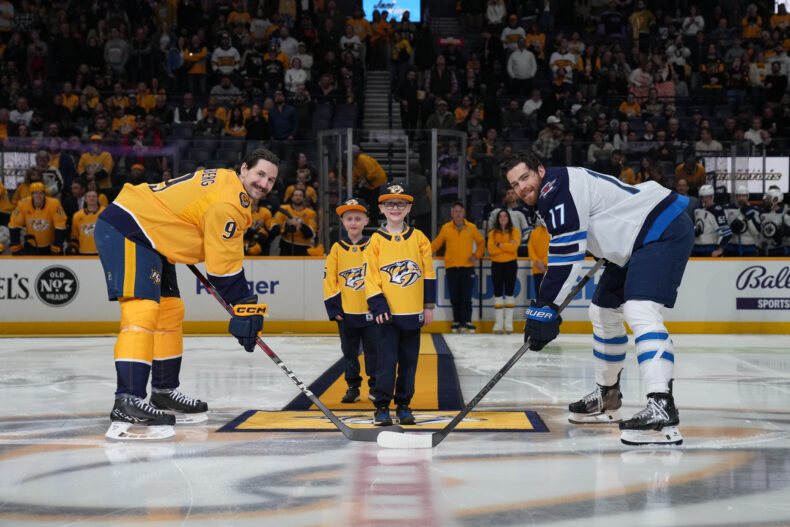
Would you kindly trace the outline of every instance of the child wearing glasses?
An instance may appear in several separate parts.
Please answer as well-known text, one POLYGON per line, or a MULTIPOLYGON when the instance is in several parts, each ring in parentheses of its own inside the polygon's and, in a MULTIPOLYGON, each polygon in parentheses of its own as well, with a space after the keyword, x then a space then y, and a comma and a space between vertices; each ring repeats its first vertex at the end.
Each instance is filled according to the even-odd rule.
POLYGON ((409 404, 413 396, 420 341, 420 328, 431 323, 436 296, 436 282, 432 262, 430 241, 422 232, 406 225, 405 220, 411 209, 412 196, 407 194, 400 185, 389 183, 382 186, 379 197, 379 208, 386 218, 386 225, 373 234, 364 255, 366 265, 365 284, 368 306, 377 324, 378 334, 377 364, 373 394, 375 407, 374 424, 380 426, 392 425, 389 406, 394 399, 396 407, 396 418, 400 425, 414 424, 415 420, 409 404))

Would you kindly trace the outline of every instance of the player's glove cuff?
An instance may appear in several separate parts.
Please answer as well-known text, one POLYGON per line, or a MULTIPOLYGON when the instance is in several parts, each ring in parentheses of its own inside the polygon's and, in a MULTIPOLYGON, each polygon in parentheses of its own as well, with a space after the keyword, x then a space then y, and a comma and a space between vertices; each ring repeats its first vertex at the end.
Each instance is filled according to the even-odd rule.
POLYGON ((552 304, 544 304, 533 300, 531 305, 526 309, 525 342, 529 339, 530 343, 530 348, 534 351, 539 351, 547 344, 556 338, 559 333, 559 328, 562 321, 561 317, 557 313, 558 309, 556 305, 552 304))

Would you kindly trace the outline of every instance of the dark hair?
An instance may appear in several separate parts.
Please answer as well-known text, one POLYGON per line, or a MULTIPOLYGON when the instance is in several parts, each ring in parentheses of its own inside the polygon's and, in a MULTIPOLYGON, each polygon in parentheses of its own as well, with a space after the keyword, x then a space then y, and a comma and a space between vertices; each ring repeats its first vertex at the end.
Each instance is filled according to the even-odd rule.
POLYGON ((511 232, 514 227, 511 216, 510 217, 509 211, 505 208, 501 208, 497 213, 495 221, 495 229, 498 230, 500 229, 499 218, 500 214, 505 213, 507 216, 508 220, 503 232, 511 232))
POLYGON ((72 183, 74 183, 78 184, 81 188, 86 189, 87 189, 87 181, 85 178, 81 177, 76 177, 72 179, 72 183))
POLYGON ((268 161, 277 166, 279 166, 280 161, 277 155, 265 148, 257 148, 247 152, 242 160, 241 164, 247 166, 249 170, 256 165, 261 160, 268 161))
POLYGON ((501 174, 504 179, 507 180, 507 173, 519 164, 524 163, 529 170, 538 171, 538 168, 544 165, 534 153, 527 151, 519 151, 501 164, 501 174))
POLYGON ((465 206, 464 206, 463 202, 459 201, 454 201, 451 206, 451 209, 457 206, 458 206, 465 210, 465 206))

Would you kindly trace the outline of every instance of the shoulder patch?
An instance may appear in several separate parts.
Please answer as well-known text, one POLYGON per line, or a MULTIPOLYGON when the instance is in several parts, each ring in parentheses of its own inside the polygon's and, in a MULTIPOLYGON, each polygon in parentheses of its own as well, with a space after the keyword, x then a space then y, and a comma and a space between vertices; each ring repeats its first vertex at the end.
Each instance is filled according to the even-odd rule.
POLYGON ((556 188, 556 182, 555 178, 545 182, 541 188, 539 196, 541 198, 545 197, 549 193, 556 188))
POLYGON ((243 208, 249 208, 251 203, 249 197, 245 192, 241 192, 239 195, 240 203, 243 208))

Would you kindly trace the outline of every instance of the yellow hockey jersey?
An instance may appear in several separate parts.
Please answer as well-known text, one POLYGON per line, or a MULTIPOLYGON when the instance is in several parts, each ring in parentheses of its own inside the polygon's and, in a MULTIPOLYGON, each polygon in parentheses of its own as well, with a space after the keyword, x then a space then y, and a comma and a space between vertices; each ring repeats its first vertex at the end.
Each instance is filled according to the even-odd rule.
POLYGON ((153 248, 172 262, 194 264, 203 261, 214 285, 219 288, 229 302, 248 296, 249 292, 243 272, 243 233, 252 223, 250 209, 251 201, 236 173, 226 169, 209 169, 195 172, 157 184, 125 185, 114 202, 109 205, 101 215, 100 219, 108 222, 131 241, 153 248))
POLYGON ((369 243, 369 238, 363 236, 359 243, 354 244, 347 238, 342 239, 333 245, 325 263, 323 287, 324 291, 324 302, 329 319, 334 320, 337 315, 343 316, 344 321, 352 327, 362 327, 374 324, 373 315, 369 312, 365 291, 365 285, 366 265, 363 254, 369 243))
POLYGON ((99 215, 105 209, 101 206, 98 211, 92 213, 87 211, 87 209, 82 209, 76 212, 72 219, 72 225, 71 236, 72 242, 76 242, 79 254, 84 255, 90 255, 97 254, 97 250, 94 237, 95 223, 99 215))
POLYGON ((280 226, 280 231, 283 240, 294 245, 305 246, 312 246, 312 240, 317 229, 316 214, 314 210, 308 207, 298 210, 293 209, 290 205, 282 205, 279 210, 272 219, 272 223, 280 226), (286 221, 292 218, 301 220, 300 227, 292 232, 286 232, 286 221))
POLYGON ((409 226, 402 234, 390 234, 383 230, 376 231, 371 237, 368 247, 364 252, 364 260, 367 265, 364 283, 368 305, 374 317, 387 312, 391 313, 394 322, 400 329, 419 329, 423 322, 423 309, 427 307, 433 308, 436 300, 436 280, 432 262, 430 242, 422 232, 409 226))
POLYGON ((9 223, 9 229, 26 229, 26 235, 34 235, 38 248, 50 246, 56 239, 56 229, 61 230, 60 243, 65 237, 67 217, 59 200, 47 196, 42 207, 37 209, 32 202, 32 197, 21 199, 12 214, 9 223))

